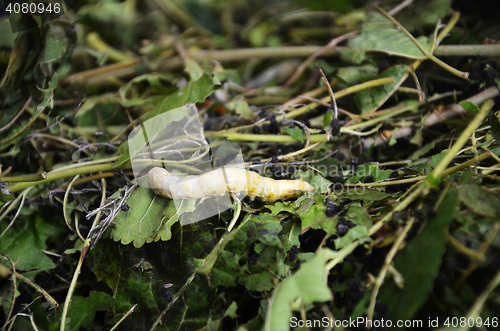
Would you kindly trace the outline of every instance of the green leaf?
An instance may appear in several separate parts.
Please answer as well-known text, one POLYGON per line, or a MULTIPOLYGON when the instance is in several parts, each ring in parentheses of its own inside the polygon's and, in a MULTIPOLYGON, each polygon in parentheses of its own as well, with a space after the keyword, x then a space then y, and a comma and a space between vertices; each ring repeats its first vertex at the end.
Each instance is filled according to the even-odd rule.
POLYGON ((434 27, 438 21, 453 13, 453 10, 451 4, 453 0, 429 0, 425 6, 409 6, 398 14, 399 21, 404 22, 404 27, 410 31, 416 30, 421 31, 427 28, 434 28, 434 27))
POLYGON ((297 175, 310 184, 314 187, 316 191, 320 193, 324 193, 329 192, 329 188, 332 184, 331 182, 315 172, 311 171, 300 171, 297 175))
POLYGON ((366 64, 359 66, 343 67, 338 70, 337 76, 343 80, 348 84, 351 85, 356 82, 360 83, 369 80, 378 78, 376 74, 378 73, 378 67, 372 64, 366 64))
POLYGON ((339 197, 345 199, 353 200, 372 201, 376 201, 384 199, 391 195, 381 191, 380 191, 363 187, 356 187, 353 189, 347 190, 340 193, 339 197))
POLYGON ((346 212, 342 214, 347 220, 359 225, 364 226, 367 228, 369 228, 373 225, 371 219, 370 215, 368 213, 366 208, 351 204, 348 208, 346 212))
POLYGON ((112 231, 112 236, 115 241, 119 241, 123 244, 133 243, 135 247, 141 247, 144 243, 153 241, 153 238, 160 227, 163 216, 163 209, 169 200, 153 193, 150 189, 138 186, 130 197, 127 203, 131 209, 127 212, 121 211, 116 218, 116 228, 112 231))
POLYGON ((186 86, 166 97, 158 108, 148 113, 145 119, 150 119, 158 115, 173 109, 184 106, 188 103, 193 103, 205 101, 205 98, 220 88, 220 85, 215 83, 212 78, 206 75, 202 75, 198 80, 189 82, 186 86))
POLYGON ((197 62, 192 59, 188 57, 184 59, 185 63, 185 70, 189 75, 191 79, 191 81, 196 81, 201 78, 203 74, 203 70, 197 62))
POLYGON ((283 211, 286 212, 293 214, 295 213, 295 205, 289 202, 277 202, 273 205, 266 205, 266 208, 270 210, 271 211, 270 215, 273 216, 279 215, 278 214, 283 211))
POLYGON ((408 320, 412 318, 417 311, 427 299, 431 291, 440 266, 446 245, 446 236, 450 224, 456 214, 458 207, 458 198, 456 192, 452 191, 446 195, 436 211, 436 216, 430 219, 425 229, 414 239, 408 243, 401 253, 398 254, 394 261, 394 268, 399 271, 405 280, 405 286, 404 290, 399 289, 392 281, 387 283, 381 288, 378 299, 387 304, 389 310, 388 315, 392 320, 408 320))
MULTIPOLYGON (((427 57, 421 50, 407 35, 387 18, 380 13, 376 12, 370 12, 365 23, 362 25, 361 34, 351 39, 348 43, 349 49, 354 49, 368 51, 378 51, 393 55, 414 59, 423 59, 427 57)), ((426 49, 430 50, 431 44, 426 36, 422 36, 415 39, 426 49)))
POLYGON ((343 255, 328 249, 322 249, 317 253, 315 257, 308 262, 302 264, 299 270, 294 275, 283 280, 274 290, 267 311, 264 331, 270 331, 289 330, 290 320, 292 316, 292 309, 297 310, 301 308, 292 306, 299 298, 307 310, 313 302, 323 302, 332 300, 332 294, 327 284, 328 271, 325 267, 328 260, 335 258, 343 258, 343 255))
POLYGON ((70 318, 70 325, 69 330, 74 330, 76 331, 83 327, 90 330, 94 324, 94 319, 96 311, 105 311, 115 304, 115 300, 108 293, 91 291, 89 297, 73 296, 68 313, 68 318, 70 318))
MULTIPOLYGON (((62 231, 61 227, 54 226, 44 221, 39 215, 35 215, 22 227, 11 227, 8 231, 0 240, 0 252, 7 252, 13 261, 18 261, 16 264, 16 269, 21 270, 37 269, 42 270, 52 269, 56 266, 48 256, 42 251, 47 249, 45 242, 49 237, 62 231)), ((4 220, 0 225, 0 233, 2 233, 9 224, 4 220)))
POLYGON ((225 105, 227 109, 233 111, 237 114, 240 114, 244 119, 248 120, 252 120, 254 116, 254 115, 247 102, 243 100, 234 100, 236 101, 229 102, 225 105))
POLYGON ((470 101, 464 100, 460 102, 460 105, 466 110, 469 115, 474 115, 479 111, 479 107, 470 101))
POLYGON ((61 26, 54 24, 48 25, 48 30, 43 53, 43 57, 41 63, 42 65, 46 65, 49 69, 46 74, 50 75, 52 71, 52 67, 55 61, 59 59, 66 53, 67 49, 67 45, 68 41, 64 30, 61 26))
POLYGON ((262 271, 245 275, 241 277, 239 283, 244 286, 251 291, 271 291, 274 287, 275 281, 279 276, 267 270, 262 270, 262 271))
POLYGON ((8 189, 4 188, 0 188, 0 202, 5 202, 13 200, 14 198, 12 194, 8 189))
POLYGON ((371 110, 375 107, 390 94, 394 93, 393 89, 398 83, 398 82, 408 70, 406 67, 395 66, 387 69, 380 74, 378 78, 386 78, 390 77, 394 78, 394 83, 388 84, 367 89, 360 91, 355 94, 355 101, 357 106, 363 114, 371 110))
POLYGON ((303 133, 304 132, 300 129, 294 128, 284 128, 284 132, 285 131, 292 137, 303 143, 305 143, 305 139, 303 133))
POLYGON ((225 235, 221 241, 212 251, 206 260, 205 267, 199 268, 198 272, 205 274, 212 271, 212 286, 224 285, 227 286, 236 286, 239 278, 242 284, 246 284, 254 288, 258 288, 269 287, 263 282, 270 277, 261 278, 254 276, 249 276, 243 277, 246 270, 239 265, 239 261, 243 253, 250 248, 253 243, 257 242, 261 243, 267 247, 273 246, 282 248, 283 246, 278 236, 282 229, 279 219, 269 216, 262 215, 260 216, 253 216, 231 232, 225 235), (213 265, 213 270, 209 267, 215 257, 217 259, 213 265))
POLYGON ((355 241, 355 240, 363 238, 360 242, 361 244, 363 243, 372 241, 371 238, 367 237, 368 230, 366 226, 359 225, 352 228, 343 236, 334 240, 335 246, 337 249, 341 249, 348 246, 349 245, 355 241))
POLYGON ((158 233, 154 238, 155 242, 160 239, 164 241, 167 241, 171 239, 172 235, 171 227, 179 221, 179 217, 183 214, 187 212, 191 212, 195 210, 196 206, 196 201, 192 199, 189 200, 185 199, 180 207, 176 206, 173 200, 169 200, 166 207, 163 212, 164 216, 161 223, 162 223, 158 231, 158 233))
POLYGON ((490 111, 487 117, 488 119, 488 123, 491 127, 491 129, 490 131, 493 137, 498 141, 500 140, 500 113, 499 115, 495 115, 495 112, 491 111, 490 111))
POLYGON ((300 214, 300 218, 302 222, 302 229, 310 228, 315 229, 322 229, 329 234, 334 234, 336 233, 335 229, 333 225, 335 219, 326 216, 326 206, 321 196, 317 196, 315 199, 315 203, 303 213, 300 214))
POLYGON ((495 215, 500 215, 500 209, 499 200, 500 196, 498 193, 485 189, 478 185, 474 184, 469 184, 459 188, 458 193, 460 200, 468 207, 476 213, 488 217, 495 217, 495 215))
POLYGON ((357 183, 369 175, 373 175, 375 182, 389 179, 392 172, 391 170, 381 170, 378 165, 378 163, 372 162, 370 163, 366 163, 359 166, 356 171, 355 175, 346 179, 346 183, 353 183, 351 184, 357 183))
POLYGON ((149 105, 153 106, 158 97, 157 95, 166 95, 167 88, 164 85, 165 82, 171 83, 171 79, 164 75, 157 73, 149 73, 147 74, 141 75, 134 78, 120 88, 118 92, 120 97, 122 106, 127 107, 149 105), (147 84, 148 88, 144 91, 144 85, 147 84), (150 96, 155 95, 155 97, 150 96))

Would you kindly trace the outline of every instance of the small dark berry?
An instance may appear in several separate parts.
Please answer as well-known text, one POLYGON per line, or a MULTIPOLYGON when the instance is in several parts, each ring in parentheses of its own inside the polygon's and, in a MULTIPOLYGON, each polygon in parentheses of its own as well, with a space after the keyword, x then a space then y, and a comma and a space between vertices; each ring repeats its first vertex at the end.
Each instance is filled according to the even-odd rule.
POLYGON ((130 206, 127 204, 125 203, 121 205, 121 210, 125 212, 129 211, 130 210, 130 206))
POLYGON ((335 213, 335 209, 329 209, 327 208, 325 212, 326 216, 328 217, 332 217, 335 213))
POLYGON ((341 135, 340 132, 341 125, 339 120, 334 118, 331 122, 330 124, 331 128, 331 132, 332 136, 337 137, 341 135))
POLYGON ((348 232, 349 229, 347 225, 341 224, 339 221, 339 224, 337 226, 337 233, 340 237, 341 236, 348 232))
POLYGON ((262 130, 267 133, 270 133, 271 131, 271 125, 267 123, 266 123, 262 125, 262 130))
POLYGON ((369 175, 365 177, 364 182, 365 183, 370 183, 374 182, 374 177, 373 175, 369 175))
POLYGON ((288 261, 291 262, 295 260, 297 256, 298 251, 299 253, 299 248, 295 245, 294 244, 290 250, 289 249, 288 256, 288 261))
POLYGON ((263 118, 267 117, 268 113, 266 110, 261 110, 258 115, 259 118, 263 118))
POLYGON ((336 159, 339 161, 344 161, 346 158, 345 154, 344 154, 340 152, 336 154, 336 159))
POLYGON ((346 224, 349 229, 353 228, 353 227, 357 226, 357 224, 351 221, 347 221, 347 224, 346 224))
POLYGON ((167 288, 163 286, 161 288, 161 294, 163 298, 166 302, 168 302, 172 301, 173 297, 173 295, 170 290, 170 288, 167 288))
POLYGON ((328 178, 333 184, 338 183, 343 185, 344 183, 345 185, 345 180, 343 176, 335 176, 331 177, 328 177, 328 178))
POLYGON ((251 265, 255 265, 257 262, 257 256, 254 254, 252 255, 248 258, 248 264, 251 265))
POLYGON ((326 205, 327 209, 331 209, 335 211, 337 207, 338 207, 336 203, 332 201, 327 201, 326 205))
POLYGON ((263 129, 259 126, 254 126, 252 129, 252 133, 255 134, 260 134, 262 130, 263 129))
POLYGON ((347 221, 345 217, 340 217, 338 222, 340 223, 338 224, 347 225, 347 221))
POLYGON ((356 157, 352 157, 351 160, 351 165, 356 166, 359 164, 359 159, 356 157))
POLYGON ((397 222, 400 221, 404 221, 406 220, 408 216, 406 212, 404 211, 398 211, 393 214, 392 219, 397 222))
POLYGON ((394 179, 399 177, 399 173, 398 171, 394 171, 390 174, 389 178, 394 179))

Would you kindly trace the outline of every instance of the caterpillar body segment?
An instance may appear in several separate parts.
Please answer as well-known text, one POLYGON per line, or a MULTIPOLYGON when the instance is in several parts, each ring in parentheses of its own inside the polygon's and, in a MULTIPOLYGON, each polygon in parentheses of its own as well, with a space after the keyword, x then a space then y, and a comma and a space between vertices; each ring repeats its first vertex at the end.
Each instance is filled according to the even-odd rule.
POLYGON ((209 196, 221 196, 229 192, 236 194, 241 194, 249 196, 252 201, 256 197, 260 197, 263 201, 273 202, 299 196, 299 191, 313 191, 314 189, 310 184, 301 179, 293 180, 275 180, 270 178, 262 177, 254 172, 238 168, 221 168, 207 172, 198 176, 190 176, 182 178, 178 177, 162 168, 154 167, 148 172, 148 179, 149 187, 157 194, 172 199, 196 199, 209 196))

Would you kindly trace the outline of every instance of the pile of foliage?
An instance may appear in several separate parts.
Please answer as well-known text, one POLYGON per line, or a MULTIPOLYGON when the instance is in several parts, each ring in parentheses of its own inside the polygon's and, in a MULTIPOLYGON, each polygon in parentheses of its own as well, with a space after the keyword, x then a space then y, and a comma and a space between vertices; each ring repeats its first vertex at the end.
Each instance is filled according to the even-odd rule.
MULTIPOLYGON (((60 16, 22 14, 0 21, 0 98, 2 113, 0 120, 0 325, 9 330, 95 330, 115 328, 122 330, 283 330, 299 327, 306 329, 367 329, 371 320, 373 330, 387 329, 402 320, 407 328, 424 327, 496 328, 499 316, 500 250, 499 222, 500 116, 494 101, 499 95, 500 26, 497 20, 498 3, 485 1, 482 8, 461 0, 383 1, 377 7, 365 6, 364 1, 248 1, 80 0, 60 16), (270 203, 264 199, 244 200, 206 220, 181 226, 179 218, 194 213, 204 201, 192 201, 182 207, 142 186, 132 170, 128 134, 144 122, 190 104, 196 104, 207 141, 213 148, 228 140, 239 144, 246 166, 262 176, 282 180, 302 178, 316 189, 292 199, 270 203)), ((192 164, 178 163, 180 170, 193 171, 192 164)))

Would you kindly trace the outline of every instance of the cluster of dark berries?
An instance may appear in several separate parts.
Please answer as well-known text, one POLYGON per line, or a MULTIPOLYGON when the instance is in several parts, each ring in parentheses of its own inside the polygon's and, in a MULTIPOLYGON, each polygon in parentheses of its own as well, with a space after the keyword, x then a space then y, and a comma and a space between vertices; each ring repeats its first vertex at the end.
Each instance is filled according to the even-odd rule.
POLYGON ((340 129, 341 127, 340 122, 337 118, 333 118, 330 124, 331 128, 331 132, 332 136, 337 137, 341 136, 340 135, 340 129))
POLYGON ((327 179, 333 184, 329 187, 334 191, 338 191, 336 190, 342 191, 345 183, 345 180, 343 176, 335 176, 331 177, 327 177, 327 179))
POLYGON ((340 237, 341 236, 348 232, 348 230, 356 226, 356 224, 351 221, 347 221, 346 218, 342 217, 340 217, 337 226, 337 233, 340 237))
POLYGON ((280 128, 278 123, 276 119, 276 114, 273 113, 269 115, 266 117, 270 120, 270 124, 267 123, 263 124, 262 129, 264 132, 268 133, 279 134, 280 132, 280 128))
POLYGON ((278 165, 279 161, 277 156, 272 156, 271 159, 271 164, 272 162, 271 168, 272 174, 275 179, 282 179, 283 176, 281 167, 278 165))
POLYGON ((339 212, 342 210, 342 205, 338 206, 335 202, 331 201, 328 201, 326 205, 327 208, 325 213, 326 215, 326 216, 330 217, 339 212))

